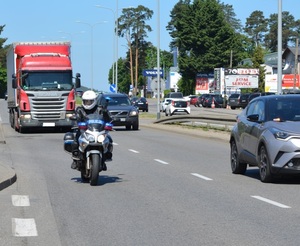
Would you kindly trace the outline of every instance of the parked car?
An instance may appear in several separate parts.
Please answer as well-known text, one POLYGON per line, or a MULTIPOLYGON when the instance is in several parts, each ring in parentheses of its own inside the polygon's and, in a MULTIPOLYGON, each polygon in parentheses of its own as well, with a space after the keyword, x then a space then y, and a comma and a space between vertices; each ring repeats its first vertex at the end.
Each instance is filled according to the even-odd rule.
POLYGON ((271 92, 259 92, 255 93, 251 93, 248 98, 249 103, 252 99, 253 99, 260 96, 275 95, 275 93, 271 92))
POLYGON ((195 105, 193 106, 198 107, 198 97, 200 97, 196 95, 193 95, 189 96, 190 100, 189 98, 190 105, 195 105))
POLYGON ((198 107, 203 106, 203 103, 204 99, 210 94, 203 94, 199 96, 198 99, 198 104, 197 102, 198 107))
POLYGON ((138 98, 133 104, 134 106, 138 108, 138 110, 142 110, 144 113, 145 111, 148 112, 148 102, 146 98, 144 97, 140 97, 142 98, 138 98))
POLYGON ((160 110, 161 112, 165 112, 165 110, 167 106, 172 100, 173 99, 168 98, 164 98, 164 100, 160 102, 160 110))
POLYGON ((166 98, 183 98, 183 96, 182 92, 169 92, 166 96, 166 98))
POLYGON ((231 131, 230 144, 231 151, 230 154, 232 172, 235 174, 244 174, 248 166, 257 166, 259 169, 260 180, 263 182, 272 182, 275 176, 280 175, 300 175, 300 108, 300 94, 288 94, 286 95, 279 95, 261 96, 251 100, 246 108, 237 117, 237 122, 231 131))
POLYGON ((202 106, 205 107, 211 107, 213 100, 215 105, 216 108, 220 108, 224 107, 223 100, 223 98, 221 94, 209 94, 203 99, 202 106))
POLYGON ((190 106, 188 101, 183 99, 171 99, 171 100, 168 104, 165 110, 165 114, 166 116, 170 115, 171 116, 175 114, 182 114, 180 113, 190 114, 190 106))
POLYGON ((245 109, 248 104, 249 100, 249 97, 250 93, 243 93, 245 94, 241 94, 240 97, 239 101, 240 105, 241 108, 245 109))
POLYGON ((240 98, 241 94, 239 93, 235 93, 233 94, 232 94, 229 96, 227 104, 231 107, 230 108, 234 110, 234 109, 239 108, 240 108, 240 98))
POLYGON ((98 105, 103 107, 106 103, 106 98, 110 98, 108 105, 108 110, 113 120, 113 122, 112 122, 114 126, 125 126, 127 130, 133 129, 134 130, 138 130, 139 128, 139 110, 133 105, 132 104, 129 98, 126 94, 118 93, 101 93, 98 97, 98 105))

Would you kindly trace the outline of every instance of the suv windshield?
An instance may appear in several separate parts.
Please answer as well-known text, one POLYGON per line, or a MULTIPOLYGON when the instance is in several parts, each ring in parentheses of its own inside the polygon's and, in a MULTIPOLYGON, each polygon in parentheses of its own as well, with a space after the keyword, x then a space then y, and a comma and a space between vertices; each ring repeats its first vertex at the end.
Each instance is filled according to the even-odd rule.
MULTIPOLYGON (((124 97, 111 97, 109 101, 108 106, 127 106, 131 105, 131 103, 129 99, 130 98, 124 97)), ((100 103, 103 105, 105 105, 105 98, 103 98, 104 101, 100 103)))

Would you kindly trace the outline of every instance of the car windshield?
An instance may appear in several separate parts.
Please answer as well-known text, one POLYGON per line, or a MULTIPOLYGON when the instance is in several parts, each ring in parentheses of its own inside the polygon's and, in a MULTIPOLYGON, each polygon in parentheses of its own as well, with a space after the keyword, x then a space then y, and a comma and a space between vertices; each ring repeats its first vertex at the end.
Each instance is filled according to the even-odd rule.
POLYGON ((127 106, 131 105, 131 104, 130 100, 126 97, 111 97, 110 101, 109 99, 109 104, 107 105, 112 106, 127 106))
POLYGON ((278 97, 271 100, 270 99, 266 109, 268 113, 269 112, 267 120, 272 121, 300 121, 300 106, 299 108, 300 102, 300 97, 296 97, 292 98, 291 97, 287 98, 282 97, 282 98, 278 97))

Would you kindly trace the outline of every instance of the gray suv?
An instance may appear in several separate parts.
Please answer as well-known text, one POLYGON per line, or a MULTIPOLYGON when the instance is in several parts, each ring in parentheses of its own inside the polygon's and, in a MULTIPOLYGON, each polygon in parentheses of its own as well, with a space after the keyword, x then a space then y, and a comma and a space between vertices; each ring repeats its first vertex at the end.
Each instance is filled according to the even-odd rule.
POLYGON ((103 107, 106 103, 106 98, 109 98, 108 109, 110 115, 113 120, 113 122, 112 122, 114 126, 125 126, 127 131, 131 129, 136 130, 140 129, 139 128, 139 112, 137 108, 131 104, 131 102, 129 98, 126 94, 118 93, 101 93, 98 97, 98 105, 103 107))

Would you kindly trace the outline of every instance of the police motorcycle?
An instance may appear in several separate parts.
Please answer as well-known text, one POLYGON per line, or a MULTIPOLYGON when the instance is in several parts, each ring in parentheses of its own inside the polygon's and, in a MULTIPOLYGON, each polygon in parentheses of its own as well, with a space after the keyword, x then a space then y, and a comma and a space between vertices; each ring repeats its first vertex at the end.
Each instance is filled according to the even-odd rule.
MULTIPOLYGON (((113 148, 109 144, 109 131, 113 131, 113 125, 110 123, 104 123, 102 115, 98 114, 90 114, 85 122, 78 122, 76 126, 72 128, 74 132, 67 132, 64 137, 64 150, 72 155, 73 147, 74 144, 76 131, 80 131, 80 135, 78 139, 79 150, 78 157, 79 157, 77 170, 81 171, 81 178, 83 182, 89 182, 91 186, 97 185, 98 177, 100 172, 104 170, 105 164, 106 154, 108 154, 108 147, 113 148)), ((72 119, 75 120, 76 116, 72 119)))

